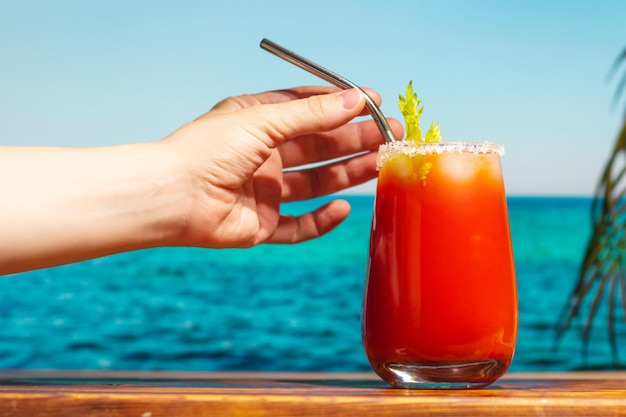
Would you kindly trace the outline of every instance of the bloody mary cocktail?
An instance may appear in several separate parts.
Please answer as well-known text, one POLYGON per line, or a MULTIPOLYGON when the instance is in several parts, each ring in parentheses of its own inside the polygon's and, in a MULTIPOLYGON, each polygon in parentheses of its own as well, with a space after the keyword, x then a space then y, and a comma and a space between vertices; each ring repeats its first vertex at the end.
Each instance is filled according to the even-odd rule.
POLYGON ((396 387, 460 388, 483 387, 495 381, 507 371, 513 357, 517 333, 517 297, 513 255, 500 159, 503 148, 495 144, 463 142, 422 143, 399 141, 381 146, 378 163, 379 174, 372 225, 368 268, 362 321, 363 343, 370 364, 380 377, 396 387))

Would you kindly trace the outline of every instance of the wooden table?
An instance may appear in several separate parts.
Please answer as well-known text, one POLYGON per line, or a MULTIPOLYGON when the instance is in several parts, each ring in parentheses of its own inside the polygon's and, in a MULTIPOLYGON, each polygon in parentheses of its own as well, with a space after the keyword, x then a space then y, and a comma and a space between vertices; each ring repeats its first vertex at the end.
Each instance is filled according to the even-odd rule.
POLYGON ((186 416, 348 416, 453 416, 466 415, 489 416, 611 416, 626 415, 626 372, 518 374, 510 374, 489 388, 478 390, 461 390, 447 391, 390 389, 374 375, 369 373, 310 373, 230 373, 32 371, 0 371, 0 417, 25 416, 131 416, 135 417, 186 416))

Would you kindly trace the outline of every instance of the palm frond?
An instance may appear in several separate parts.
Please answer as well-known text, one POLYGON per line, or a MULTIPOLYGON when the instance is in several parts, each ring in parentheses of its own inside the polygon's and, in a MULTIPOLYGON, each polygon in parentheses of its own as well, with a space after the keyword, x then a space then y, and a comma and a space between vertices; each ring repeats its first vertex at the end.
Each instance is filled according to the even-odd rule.
MULTIPOLYGON (((577 278, 571 293, 561 311, 555 340, 557 345, 567 331, 571 329, 575 320, 580 316, 586 315, 583 319, 581 335, 583 354, 586 358, 595 320, 603 302, 607 302, 607 332, 614 365, 620 366, 618 336, 616 328, 619 323, 617 319, 620 308, 626 320, 626 132, 626 112, 625 119, 604 169, 594 195, 591 208, 592 233, 589 239, 577 278), (584 314, 586 302, 589 303, 584 314)), ((619 81, 614 98, 615 103, 626 93, 626 70, 619 81)), ((626 48, 618 57, 612 67, 612 72, 617 71, 626 60, 626 48)))
POLYGON ((583 354, 587 355, 588 347, 592 334, 593 324, 602 302, 606 299, 608 309, 607 316, 608 336, 614 365, 619 366, 619 346, 617 342, 616 322, 617 312, 619 308, 626 312, 626 278, 624 269, 626 265, 626 185, 623 180, 626 176, 626 119, 618 136, 612 153, 601 177, 592 205, 592 218, 593 226, 576 282, 571 294, 560 315, 556 338, 557 344, 573 324, 575 319, 583 314, 586 300, 590 298, 589 305, 584 319, 582 332, 583 354))
MULTIPOLYGON (((618 84, 613 98, 614 104, 617 104, 624 93, 626 88, 626 71, 622 76, 620 80, 618 80, 618 84)), ((626 49, 616 58, 609 72, 609 76, 613 76, 618 70, 621 65, 626 62, 626 49)), ((626 114, 626 108, 625 111, 626 114)))
POLYGON ((615 320, 616 316, 616 310, 615 301, 617 297, 616 289, 619 284, 620 280, 619 278, 621 274, 619 274, 611 280, 610 286, 609 290, 610 292, 608 300, 608 323, 609 341, 612 354, 613 360, 615 366, 619 366, 619 350, 617 340, 617 333, 615 328, 616 326, 615 320))

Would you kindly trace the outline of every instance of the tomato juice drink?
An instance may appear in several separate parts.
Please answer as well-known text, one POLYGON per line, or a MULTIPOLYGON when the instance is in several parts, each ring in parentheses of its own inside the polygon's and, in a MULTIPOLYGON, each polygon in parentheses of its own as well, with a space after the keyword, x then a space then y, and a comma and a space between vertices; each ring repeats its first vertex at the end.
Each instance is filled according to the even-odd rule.
POLYGON ((381 146, 378 163, 379 174, 372 225, 362 323, 363 343, 370 364, 382 379, 397 387, 460 388, 479 388, 491 384, 506 372, 513 357, 517 334, 517 298, 514 263, 505 193, 500 160, 503 150, 501 146, 489 143, 460 142, 422 143, 399 141, 381 146))

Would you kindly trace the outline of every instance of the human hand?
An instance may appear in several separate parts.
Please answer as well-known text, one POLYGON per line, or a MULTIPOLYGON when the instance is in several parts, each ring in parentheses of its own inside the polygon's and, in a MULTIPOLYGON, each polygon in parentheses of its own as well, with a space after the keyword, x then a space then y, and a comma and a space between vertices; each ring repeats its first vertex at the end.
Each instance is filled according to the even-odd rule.
MULTIPOLYGON (((0 228, 0 275, 69 263, 122 252, 160 246, 246 247, 262 243, 295 243, 323 235, 344 220, 351 208, 345 201, 333 201, 311 212, 296 216, 281 215, 281 202, 302 200, 333 193, 376 177, 375 160, 382 137, 372 120, 348 123, 364 113, 365 100, 358 90, 339 91, 330 87, 302 87, 295 89, 229 98, 216 105, 214 109, 160 141, 84 148, 42 147, 1 147, 0 152, 0 228), (324 166, 308 165, 335 160, 324 166)), ((403 129, 397 121, 389 120, 395 135, 400 138, 403 129)), ((380 100, 377 94, 369 92, 376 102, 380 100)))
MULTIPOLYGON (((302 87, 291 89, 229 98, 219 103, 209 112, 181 128, 161 142, 179 157, 189 195, 182 212, 180 233, 173 245, 212 247, 246 247, 262 243, 295 243, 318 237, 333 229, 346 218, 350 210, 349 204, 341 200, 335 200, 311 212, 296 216, 283 215, 280 211, 280 203, 308 199, 333 193, 372 179, 376 176, 375 165, 377 150, 383 139, 374 122, 370 120, 354 123, 348 123, 357 116, 366 114, 364 96, 357 90, 340 91, 332 87, 302 87), (291 169, 336 158, 347 158, 322 166, 308 166, 295 172, 291 169)), ((390 119, 390 124, 397 138, 402 136, 402 128, 399 122, 390 119)), ((367 92, 379 104, 380 98, 374 91, 367 92)))

